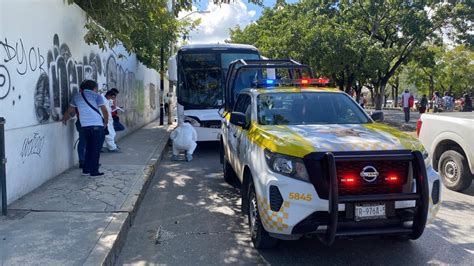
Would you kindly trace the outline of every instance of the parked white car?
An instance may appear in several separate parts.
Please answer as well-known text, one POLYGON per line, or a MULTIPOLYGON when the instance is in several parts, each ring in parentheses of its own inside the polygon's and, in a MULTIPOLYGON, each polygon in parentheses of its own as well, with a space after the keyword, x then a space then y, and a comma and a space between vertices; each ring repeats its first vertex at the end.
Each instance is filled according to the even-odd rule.
POLYGON ((449 189, 456 191, 461 191, 470 187, 474 174, 474 112, 449 112, 451 113, 423 114, 418 122, 417 131, 420 140, 429 154, 433 167, 440 175, 445 186, 449 189))

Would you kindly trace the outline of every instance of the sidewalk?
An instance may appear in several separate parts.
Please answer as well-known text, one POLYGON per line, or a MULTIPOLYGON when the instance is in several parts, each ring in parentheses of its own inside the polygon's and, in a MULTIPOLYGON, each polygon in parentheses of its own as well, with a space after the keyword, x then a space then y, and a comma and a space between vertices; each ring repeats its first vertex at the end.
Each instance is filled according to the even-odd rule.
MULTIPOLYGON (((144 192, 155 172, 155 167, 160 160, 169 138, 170 131, 174 127, 169 125, 160 126, 157 120, 118 141, 123 153, 101 153, 101 169, 105 172, 104 176, 97 177, 81 176, 81 169, 75 167, 52 179, 34 191, 9 205, 8 217, 0 216, 0 265, 92 265, 113 264, 126 234, 144 192)), ((54 158, 50 161, 54 164, 54 158)))

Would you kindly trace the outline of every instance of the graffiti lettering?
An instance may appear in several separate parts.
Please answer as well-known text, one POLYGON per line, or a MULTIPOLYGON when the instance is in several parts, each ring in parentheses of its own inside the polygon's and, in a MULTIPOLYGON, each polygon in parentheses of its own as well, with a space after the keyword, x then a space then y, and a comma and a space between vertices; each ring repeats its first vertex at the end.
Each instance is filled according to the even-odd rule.
POLYGON ((129 72, 126 68, 125 71, 122 66, 116 62, 115 56, 110 55, 106 62, 106 68, 105 72, 107 85, 107 89, 116 88, 120 91, 121 99, 120 105, 128 107, 125 116, 125 124, 129 127, 133 126, 134 121, 138 121, 143 116, 144 110, 144 86, 143 82, 138 82, 133 72, 129 72))
POLYGON ((32 47, 28 49, 26 50, 22 39, 20 38, 18 42, 15 43, 15 46, 9 44, 7 38, 5 38, 4 41, 0 41, 0 47, 2 47, 5 55, 4 61, 5 65, 16 58, 17 68, 16 70, 18 74, 23 75, 27 74, 28 70, 33 72, 39 69, 41 72, 45 72, 43 66, 45 61, 44 56, 40 54, 39 48, 32 47), (27 51, 28 50, 28 55, 27 51))
POLYGON ((7 97, 10 91, 10 85, 11 87, 10 80, 10 75, 8 70, 5 66, 1 65, 0 66, 0 100, 1 100, 7 97))
POLYGON ((79 90, 80 83, 85 79, 100 80, 104 91, 116 87, 120 92, 119 96, 120 106, 124 106, 127 111, 124 115, 124 122, 130 128, 143 118, 146 107, 150 106, 152 110, 156 110, 156 96, 157 90, 154 84, 149 85, 149 106, 145 101, 145 86, 143 81, 136 79, 135 74, 118 63, 115 55, 110 55, 105 58, 101 58, 100 54, 92 52, 78 60, 73 55, 67 43, 61 43, 58 34, 54 34, 51 47, 43 57, 38 47, 28 47, 21 38, 14 42, 9 42, 6 38, 0 41, 0 59, 2 59, 0 66, 0 102, 15 91, 18 95, 11 99, 13 104, 23 98, 11 83, 14 77, 10 75, 22 76, 35 72, 39 74, 34 91, 34 109, 38 123, 46 123, 52 121, 60 121, 63 114, 68 108, 72 95, 79 90))
POLYGON ((41 157, 41 153, 44 146, 45 141, 45 137, 44 136, 40 136, 39 133, 34 133, 33 137, 29 137, 24 139, 23 145, 21 150, 20 155, 23 159, 25 159, 33 155, 37 155, 37 156, 41 157))
POLYGON ((40 76, 37 83, 35 93, 35 107, 37 119, 41 123, 47 122, 50 118, 55 121, 59 121, 68 107, 71 97, 79 88, 79 84, 85 79, 92 79, 97 81, 98 76, 102 74, 102 66, 99 55, 91 53, 89 57, 83 56, 83 63, 75 61, 67 44, 60 44, 59 37, 56 33, 53 38, 53 48, 48 52, 47 59, 47 63, 48 71, 40 76))

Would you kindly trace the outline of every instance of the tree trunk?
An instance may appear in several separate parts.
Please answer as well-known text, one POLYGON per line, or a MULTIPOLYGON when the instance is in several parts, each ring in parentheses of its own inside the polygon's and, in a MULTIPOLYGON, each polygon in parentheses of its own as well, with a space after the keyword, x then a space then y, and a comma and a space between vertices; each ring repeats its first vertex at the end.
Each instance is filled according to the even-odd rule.
POLYGON ((399 90, 398 86, 396 87, 395 88, 395 94, 393 96, 394 100, 393 98, 395 105, 395 107, 398 107, 398 93, 399 95, 398 88, 399 90))
POLYGON ((383 96, 385 93, 386 82, 381 81, 383 82, 382 83, 379 87, 375 89, 375 100, 374 98, 375 104, 375 110, 380 110, 382 109, 383 97, 383 96))
POLYGON ((434 90, 434 80, 433 75, 430 75, 429 80, 429 99, 432 99, 433 98, 434 90))

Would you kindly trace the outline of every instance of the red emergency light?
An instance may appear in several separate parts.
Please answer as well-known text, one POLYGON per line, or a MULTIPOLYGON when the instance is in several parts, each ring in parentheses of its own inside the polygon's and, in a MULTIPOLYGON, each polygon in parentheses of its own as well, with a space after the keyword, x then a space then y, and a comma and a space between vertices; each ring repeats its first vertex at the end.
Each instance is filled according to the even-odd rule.
POLYGON ((347 177, 343 177, 341 180, 341 183, 349 185, 351 185, 355 184, 356 180, 353 176, 345 176, 347 177))
POLYGON ((329 83, 329 79, 325 78, 318 78, 317 81, 318 85, 319 84, 325 85, 329 83))
POLYGON ((390 175, 384 179, 390 183, 394 183, 398 182, 398 177, 395 175, 390 175))

